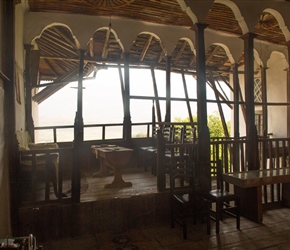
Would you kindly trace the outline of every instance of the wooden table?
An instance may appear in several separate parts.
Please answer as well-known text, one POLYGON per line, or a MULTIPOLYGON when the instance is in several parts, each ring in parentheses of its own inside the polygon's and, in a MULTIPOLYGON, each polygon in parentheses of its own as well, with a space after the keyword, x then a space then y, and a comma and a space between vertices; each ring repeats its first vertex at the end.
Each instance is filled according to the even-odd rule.
POLYGON ((128 187, 132 186, 132 182, 125 182, 123 179, 121 171, 127 166, 129 162, 133 152, 133 149, 131 149, 123 147, 113 146, 115 147, 110 146, 96 147, 95 145, 94 149, 92 146, 92 149, 96 155, 96 157, 101 159, 101 165, 102 163, 101 169, 103 169, 105 165, 107 165, 114 169, 114 178, 112 182, 113 183, 107 184, 106 183, 105 188, 113 188, 128 187))
POLYGON ((99 155, 98 153, 100 148, 115 148, 119 147, 116 145, 102 144, 100 145, 92 145, 91 148, 92 153, 95 154, 97 160, 98 159, 100 162, 100 168, 99 172, 94 173, 92 177, 95 178, 99 177, 103 177, 107 176, 112 175, 112 171, 110 166, 108 166, 104 160, 104 158, 97 156, 99 155))
POLYGON ((241 205, 242 215, 258 223, 262 223, 263 218, 262 201, 262 186, 265 185, 281 183, 287 183, 285 186, 285 192, 283 186, 283 196, 282 200, 284 200, 285 204, 289 203, 289 191, 290 175, 290 168, 279 168, 275 169, 253 170, 241 172, 225 173, 223 175, 223 180, 234 185, 235 185, 235 192, 240 196, 241 200, 241 205), (288 186, 286 189, 286 185, 288 186))

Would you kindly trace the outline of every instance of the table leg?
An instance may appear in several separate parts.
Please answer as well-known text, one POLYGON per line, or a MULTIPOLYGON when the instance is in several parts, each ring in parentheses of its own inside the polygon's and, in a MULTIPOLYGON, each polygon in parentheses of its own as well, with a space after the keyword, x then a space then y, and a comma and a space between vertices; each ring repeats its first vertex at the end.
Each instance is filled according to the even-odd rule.
POLYGON ((125 182, 122 177, 121 170, 117 168, 115 168, 114 171, 114 178, 112 182, 113 183, 107 184, 106 183, 105 188, 114 188, 127 187, 131 187, 132 185, 132 183, 130 182, 125 182))
POLYGON ((240 197, 241 215, 253 221, 258 223, 262 223, 263 218, 262 199, 262 188, 263 187, 259 186, 257 187, 245 188, 235 187, 235 191, 238 196, 240 197))
POLYGON ((109 171, 109 166, 108 166, 103 158, 100 158, 100 171, 96 173, 95 173, 91 176, 94 178, 108 176, 113 174, 111 173, 113 172, 109 171))

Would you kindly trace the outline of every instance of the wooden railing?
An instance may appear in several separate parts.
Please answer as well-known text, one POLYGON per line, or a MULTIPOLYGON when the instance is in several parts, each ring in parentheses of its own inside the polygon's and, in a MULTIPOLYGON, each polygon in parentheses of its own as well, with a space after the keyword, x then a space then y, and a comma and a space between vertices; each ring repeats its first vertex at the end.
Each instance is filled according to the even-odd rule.
MULTIPOLYGON (((61 134, 61 130, 72 130, 69 134, 71 141, 73 140, 74 136, 74 125, 63 125, 61 126, 39 126, 34 128, 35 132, 39 131, 43 132, 45 131, 49 131, 51 132, 51 136, 49 139, 50 142, 53 142, 58 143, 63 141, 59 139, 61 134)), ((89 139, 92 140, 105 140, 110 139, 107 132, 108 128, 117 127, 123 127, 123 123, 109 123, 105 124, 90 124, 84 125, 84 131, 88 128, 93 128, 100 129, 100 135, 95 138, 89 139)), ((143 126, 144 128, 145 126, 144 133, 141 134, 146 138, 148 138, 152 136, 153 126, 151 122, 145 122, 141 123, 132 123, 132 129, 143 126)), ((114 139, 121 139, 123 138, 123 134, 121 131, 119 135, 114 139)), ((44 142, 41 140, 40 138, 40 142, 44 142)))

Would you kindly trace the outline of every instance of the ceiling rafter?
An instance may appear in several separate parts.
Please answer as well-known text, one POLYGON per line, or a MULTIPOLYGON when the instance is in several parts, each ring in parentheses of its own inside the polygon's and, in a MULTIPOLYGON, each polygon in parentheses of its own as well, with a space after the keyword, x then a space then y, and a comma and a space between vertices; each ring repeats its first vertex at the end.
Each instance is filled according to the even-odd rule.
POLYGON ((78 54, 70 48, 66 46, 62 45, 62 42, 53 37, 48 34, 46 34, 45 37, 52 47, 52 45, 55 45, 58 50, 62 49, 64 53, 67 52, 69 52, 71 54, 78 54))
POLYGON ((109 28, 106 32, 106 35, 103 48, 102 55, 101 57, 103 58, 107 58, 108 54, 108 45, 111 32, 111 31, 109 28))
POLYGON ((184 51, 187 44, 187 41, 183 40, 183 41, 182 45, 175 58, 173 63, 176 65, 180 59, 184 51))
POLYGON ((76 50, 78 50, 78 49, 75 43, 70 40, 65 34, 60 31, 54 26, 53 28, 52 26, 52 30, 54 31, 62 38, 76 50))
POLYGON ((150 34, 143 48, 143 50, 140 57, 140 61, 144 61, 144 59, 148 50, 150 45, 153 38, 152 34, 151 36, 150 34))
POLYGON ((205 63, 207 66, 208 64, 212 58, 216 55, 219 49, 219 46, 216 45, 214 49, 213 49, 211 53, 208 57, 205 63))
POLYGON ((92 38, 90 38, 89 45, 89 53, 90 57, 94 57, 94 43, 92 38))

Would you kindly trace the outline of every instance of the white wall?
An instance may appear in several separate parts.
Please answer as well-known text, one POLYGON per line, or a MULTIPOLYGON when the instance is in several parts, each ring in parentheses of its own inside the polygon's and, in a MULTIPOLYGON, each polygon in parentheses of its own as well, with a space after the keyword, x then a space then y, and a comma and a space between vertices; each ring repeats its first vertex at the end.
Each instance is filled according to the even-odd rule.
MULTIPOLYGON (((268 62, 267 77, 267 94, 268 102, 287 102, 287 71, 285 71, 286 66, 283 59, 279 53, 272 53, 270 58, 268 62)), ((273 133, 273 137, 276 138, 283 137, 287 137, 287 110, 286 106, 268 106, 268 132, 273 133)))
POLYGON ((20 4, 19 4, 15 6, 15 34, 17 38, 15 41, 15 80, 16 82, 18 78, 19 83, 20 97, 20 104, 17 100, 15 103, 15 115, 16 113, 15 121, 16 131, 21 130, 25 130, 25 109, 24 88, 24 78, 23 80, 24 74, 23 75, 24 69, 24 61, 25 63, 24 52, 25 54, 23 41, 21 38, 23 37, 24 23, 24 14, 26 10, 24 5, 20 4))

